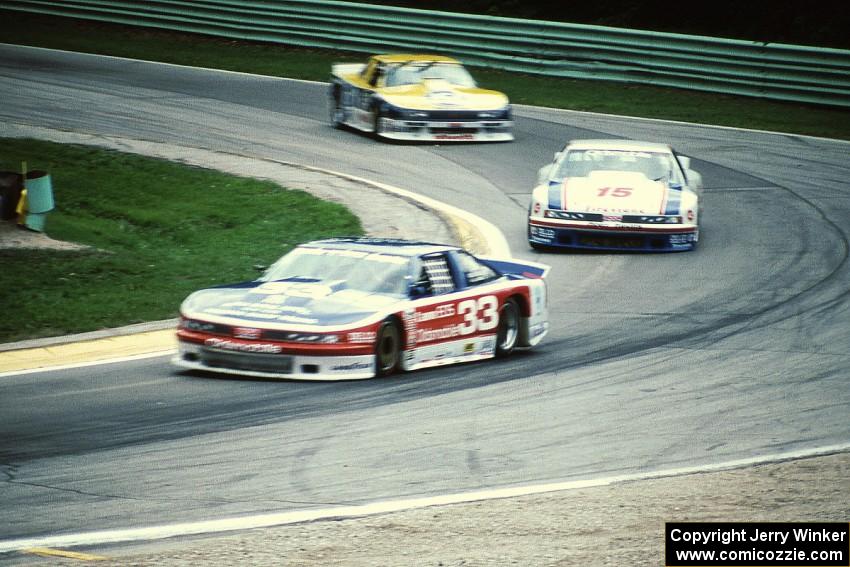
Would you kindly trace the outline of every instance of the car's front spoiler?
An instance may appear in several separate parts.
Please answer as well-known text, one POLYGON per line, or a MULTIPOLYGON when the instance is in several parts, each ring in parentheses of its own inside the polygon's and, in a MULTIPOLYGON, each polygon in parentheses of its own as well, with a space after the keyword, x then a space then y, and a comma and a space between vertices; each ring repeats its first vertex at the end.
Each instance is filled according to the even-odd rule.
POLYGON ((252 353, 213 349, 185 341, 179 341, 179 350, 177 355, 172 358, 172 363, 182 368, 193 370, 251 377, 319 381, 331 381, 365 379, 375 377, 375 355, 336 356, 317 356, 252 353))
POLYGON ((455 122, 411 120, 402 120, 382 118, 382 128, 378 136, 389 139, 415 141, 419 140, 430 141, 512 141, 514 137, 510 130, 513 125, 513 121, 469 121, 455 122))
POLYGON ((537 223, 532 220, 527 227, 529 244, 550 247, 620 251, 627 250, 650 252, 688 251, 695 248, 698 238, 698 230, 695 226, 679 227, 663 227, 584 226, 580 228, 563 226, 552 223, 537 223))

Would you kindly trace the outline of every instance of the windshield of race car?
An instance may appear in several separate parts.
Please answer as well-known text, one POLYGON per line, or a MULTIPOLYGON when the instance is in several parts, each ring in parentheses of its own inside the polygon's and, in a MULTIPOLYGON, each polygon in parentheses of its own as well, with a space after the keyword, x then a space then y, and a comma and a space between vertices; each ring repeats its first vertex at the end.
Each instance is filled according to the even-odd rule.
POLYGON ((418 84, 427 79, 437 79, 444 80, 454 85, 465 87, 475 87, 476 83, 468 72, 462 65, 454 63, 416 62, 409 62, 389 68, 386 82, 387 87, 405 85, 418 84))
POLYGON ((302 281, 343 281, 345 288, 366 292, 396 295, 403 295, 407 293, 410 259, 402 256, 349 250, 300 247, 287 254, 270 267, 260 280, 265 281, 295 280, 302 281))
POLYGON ((551 178, 555 181, 561 181, 566 178, 581 177, 586 177, 595 172, 637 172, 642 174, 650 180, 661 181, 673 184, 683 184, 683 179, 680 167, 671 153, 613 150, 582 149, 584 150, 569 150, 553 171, 551 178))

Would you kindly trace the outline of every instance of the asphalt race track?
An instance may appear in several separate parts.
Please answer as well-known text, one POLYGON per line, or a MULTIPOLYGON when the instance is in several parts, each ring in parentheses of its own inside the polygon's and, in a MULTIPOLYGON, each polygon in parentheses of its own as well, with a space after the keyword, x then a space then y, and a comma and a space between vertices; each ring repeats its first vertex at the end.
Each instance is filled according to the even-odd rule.
POLYGON ((0 46, 0 119, 7 122, 170 143, 327 168, 412 190, 480 215, 502 229, 515 256, 549 262, 552 330, 540 348, 506 360, 417 372, 388 379, 346 383, 307 383, 228 379, 177 372, 164 358, 0 378, 0 540, 114 528, 125 528, 473 490, 694 466, 850 442, 850 265, 847 258, 850 229, 850 144, 812 138, 529 108, 516 109, 516 142, 491 145, 392 145, 328 126, 325 85, 5 46, 0 46), (668 142, 693 159, 706 184, 701 244, 695 252, 678 254, 536 253, 525 244, 525 210, 536 172, 569 138, 618 137, 668 142))

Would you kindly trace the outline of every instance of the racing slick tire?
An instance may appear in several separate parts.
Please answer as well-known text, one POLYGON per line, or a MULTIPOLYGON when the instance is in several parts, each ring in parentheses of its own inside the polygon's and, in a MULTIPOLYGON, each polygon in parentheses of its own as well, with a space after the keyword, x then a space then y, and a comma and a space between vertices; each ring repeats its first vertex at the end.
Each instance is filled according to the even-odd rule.
POLYGON ((344 116, 344 110, 341 103, 341 93, 338 85, 334 85, 330 99, 330 113, 329 111, 330 122, 333 127, 338 129, 343 126, 344 116))
POLYGON ((496 357, 504 357, 510 355, 516 346, 519 335, 520 321, 520 311, 517 302, 512 298, 508 298, 503 305, 499 313, 499 322, 497 331, 496 346, 496 357))
POLYGON ((383 120, 384 116, 380 108, 376 106, 374 110, 373 133, 373 137, 380 139, 382 136, 383 131, 384 133, 383 120))
POLYGON ((400 324, 394 319, 388 319, 383 322, 378 330, 375 347, 375 360, 376 376, 387 376, 397 371, 400 365, 401 357, 401 338, 402 336, 400 324))

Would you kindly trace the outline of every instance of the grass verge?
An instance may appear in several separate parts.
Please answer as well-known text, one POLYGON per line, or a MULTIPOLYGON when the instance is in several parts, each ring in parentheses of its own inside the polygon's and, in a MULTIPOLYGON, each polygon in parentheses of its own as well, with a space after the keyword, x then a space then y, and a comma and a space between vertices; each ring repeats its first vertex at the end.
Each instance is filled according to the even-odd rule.
MULTIPOLYGON (((475 74, 482 86, 505 91, 515 103, 633 116, 638 116, 802 134, 850 140, 850 110, 812 105, 777 102, 747 97, 713 94, 694 91, 599 81, 582 81, 503 72, 489 69, 476 69, 475 74)), ((0 17, 5 21, 3 42, 117 56, 310 80, 327 81, 331 63, 338 61, 362 61, 365 55, 321 50, 296 49, 274 44, 231 40, 199 35, 20 13, 0 10, 0 17)))
POLYGON ((47 216, 47 230, 52 238, 89 245, 86 251, 0 249, 0 342, 66 334, 174 317, 181 300, 193 290, 215 284, 241 281, 257 277, 252 265, 270 263, 299 242, 328 236, 363 234, 359 220, 339 204, 321 201, 303 192, 284 189, 274 183, 232 176, 209 170, 119 152, 31 140, 0 138, 0 170, 19 172, 21 161, 27 161, 30 170, 50 171, 58 208, 47 216))

